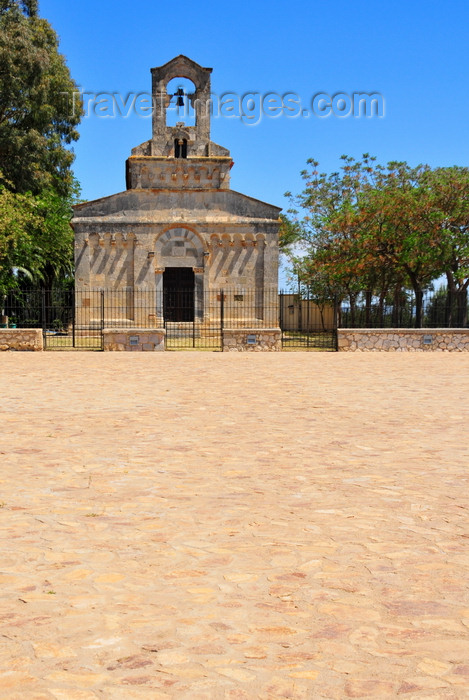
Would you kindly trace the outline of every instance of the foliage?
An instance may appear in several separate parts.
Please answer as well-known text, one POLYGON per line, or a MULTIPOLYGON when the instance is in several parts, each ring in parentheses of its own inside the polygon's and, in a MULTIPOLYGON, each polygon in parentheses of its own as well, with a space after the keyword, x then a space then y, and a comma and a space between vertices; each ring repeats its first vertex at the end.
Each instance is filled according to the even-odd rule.
POLYGON ((5 13, 12 10, 24 13, 24 15, 31 17, 37 15, 38 8, 38 4, 37 0, 0 0, 0 16, 5 13))
POLYGON ((13 193, 0 185, 0 292, 19 286, 38 286, 44 289, 51 289, 58 285, 66 285, 68 280, 73 280, 73 232, 70 225, 71 207, 75 200, 70 197, 66 199, 52 190, 45 190, 39 195, 13 193))
POLYGON ((67 97, 77 90, 64 58, 58 51, 58 37, 48 22, 38 17, 37 1, 33 0, 0 0, 0 292, 20 284, 26 275, 37 285, 50 288, 70 276, 73 270, 73 236, 69 223, 71 216, 71 206, 78 194, 78 187, 70 167, 75 156, 68 146, 79 137, 76 128, 83 114, 80 102, 72 113, 67 97))
POLYGON ((35 228, 34 235, 35 243, 40 254, 40 263, 37 269, 37 274, 43 288, 50 289, 54 286, 54 282, 59 279, 63 280, 73 278, 73 247, 74 237, 70 222, 72 211, 71 206, 77 200, 73 197, 65 198, 59 195, 53 190, 46 190, 36 197, 37 212, 40 217, 40 224, 35 228))
POLYGON ((441 258, 444 262, 444 271, 447 281, 446 297, 447 325, 465 325, 467 320, 467 294, 469 286, 469 169, 455 166, 450 168, 438 168, 427 173, 427 182, 433 193, 435 204, 442 213, 441 222, 441 235, 438 242, 441 258))
POLYGON ((382 307, 390 294, 397 303, 405 288, 413 288, 416 300, 416 325, 421 325, 423 293, 433 280, 446 272, 450 293, 465 295, 469 284, 469 169, 456 167, 432 169, 424 165, 413 168, 404 162, 389 162, 386 167, 375 163, 375 159, 365 154, 360 162, 343 155, 341 170, 330 175, 318 172, 318 162, 309 160, 310 169, 302 173, 306 188, 295 199, 287 192, 296 207, 290 210, 291 226, 308 245, 308 253, 301 266, 301 274, 306 282, 319 282, 327 289, 335 289, 339 296, 348 296, 352 316, 358 293, 365 290, 367 308, 371 310, 372 300, 377 297, 382 307))
POLYGON ((0 16, 8 12, 13 10, 17 12, 21 12, 28 17, 36 17, 38 8, 37 4, 37 0, 0 0, 0 16))
POLYGON ((290 247, 300 240, 302 231, 300 226, 298 223, 291 220, 281 213, 280 217, 279 240, 279 247, 281 251, 288 253, 290 247))
POLYGON ((81 103, 72 111, 68 99, 77 89, 63 57, 58 51, 58 37, 48 22, 37 16, 37 3, 31 1, 17 2, 10 0, 0 0, 0 168, 7 183, 17 192, 37 194, 48 187, 67 197, 73 188, 73 180, 70 167, 75 155, 66 147, 79 138, 76 129, 82 115, 81 103))
POLYGON ((14 274, 19 268, 23 268, 25 259, 32 263, 36 255, 33 240, 33 229, 40 224, 40 218, 37 213, 35 199, 30 195, 13 193, 4 187, 0 187, 0 295, 18 284, 18 274, 14 274))

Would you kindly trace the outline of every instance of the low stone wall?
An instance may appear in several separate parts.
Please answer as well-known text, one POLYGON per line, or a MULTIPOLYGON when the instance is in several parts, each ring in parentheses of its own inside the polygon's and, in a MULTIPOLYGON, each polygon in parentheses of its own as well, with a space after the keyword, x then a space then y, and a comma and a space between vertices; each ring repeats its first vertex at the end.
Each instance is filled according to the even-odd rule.
POLYGON ((14 350, 19 351, 43 351, 43 334, 42 329, 11 329, 0 329, 0 351, 14 350))
POLYGON ((165 351, 165 338, 166 330, 158 328, 156 329, 140 328, 115 328, 103 330, 103 347, 104 351, 165 351))
POLYGON ((270 351, 281 351, 282 347, 281 340, 282 336, 280 328, 256 328, 254 329, 246 328, 240 329, 223 329, 223 352, 270 351))
POLYGON ((338 350, 348 352, 352 351, 365 352, 376 351, 399 352, 430 352, 434 351, 445 352, 458 352, 469 351, 469 329, 430 329, 338 329, 338 350))

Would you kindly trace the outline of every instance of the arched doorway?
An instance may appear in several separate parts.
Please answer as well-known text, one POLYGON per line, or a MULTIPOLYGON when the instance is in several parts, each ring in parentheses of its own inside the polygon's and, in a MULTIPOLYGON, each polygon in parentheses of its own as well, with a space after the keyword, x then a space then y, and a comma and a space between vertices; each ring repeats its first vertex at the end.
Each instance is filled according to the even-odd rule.
POLYGON ((193 268, 188 267, 166 267, 163 276, 163 312, 165 321, 174 322, 194 322, 194 298, 195 280, 193 268))

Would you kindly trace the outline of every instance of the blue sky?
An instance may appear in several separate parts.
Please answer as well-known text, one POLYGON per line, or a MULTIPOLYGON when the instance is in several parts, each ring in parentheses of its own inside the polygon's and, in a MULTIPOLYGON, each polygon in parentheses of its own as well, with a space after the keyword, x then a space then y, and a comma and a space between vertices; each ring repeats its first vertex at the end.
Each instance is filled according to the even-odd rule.
MULTIPOLYGON (((337 170, 341 153, 358 157, 368 151, 381 161, 406 160, 413 165, 425 162, 432 166, 469 165, 469 127, 468 44, 469 4, 466 0, 449 0, 445 4, 431 0, 354 0, 270 2, 239 0, 235 3, 143 0, 137 2, 40 0, 40 12, 59 34, 61 50, 78 85, 90 93, 138 93, 151 91, 150 67, 162 65, 181 52, 202 65, 212 67, 212 91, 218 95, 226 93, 297 94, 308 109, 314 94, 377 92, 385 99, 385 115, 381 118, 297 116, 262 117, 255 126, 237 118, 220 117, 212 120, 212 140, 230 149, 235 164, 230 185, 236 190, 285 208, 289 205, 283 196, 285 191, 299 192, 302 188, 300 173, 309 157, 319 160, 322 171, 337 170)), ((80 126, 81 138, 74 148, 77 157, 73 168, 81 184, 83 198, 92 199, 125 190, 125 161, 133 147, 151 137, 151 120, 133 114, 127 118, 99 118, 92 113, 80 126)))

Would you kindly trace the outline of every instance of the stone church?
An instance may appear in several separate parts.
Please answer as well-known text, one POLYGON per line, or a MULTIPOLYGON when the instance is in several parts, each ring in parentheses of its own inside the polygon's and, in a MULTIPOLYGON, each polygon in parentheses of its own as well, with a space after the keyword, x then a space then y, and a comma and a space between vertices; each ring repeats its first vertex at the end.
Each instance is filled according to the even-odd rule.
POLYGON ((267 297, 272 310, 272 300, 277 293, 279 208, 230 189, 230 173, 233 163, 229 150, 210 141, 210 120, 211 68, 202 67, 181 54, 162 66, 151 69, 153 106, 151 139, 133 149, 126 163, 126 191, 74 206, 74 217, 77 306, 92 306, 90 298, 94 290, 105 289, 107 296, 112 289, 116 296, 109 314, 113 321, 144 326, 160 324, 166 321, 190 321, 206 319, 210 314, 210 296, 222 290, 242 303, 245 298, 255 299, 255 312, 251 303, 249 313, 269 325, 279 325, 272 312, 267 313, 267 297), (195 126, 187 126, 182 121, 173 126, 167 126, 167 109, 174 98, 181 104, 188 99, 195 113, 195 126), (194 92, 186 96, 180 88, 173 96, 167 92, 168 83, 175 78, 186 78, 194 84, 194 92), (185 301, 182 313, 175 301, 183 290, 185 301), (154 309, 149 308, 148 297, 154 298, 154 309))

